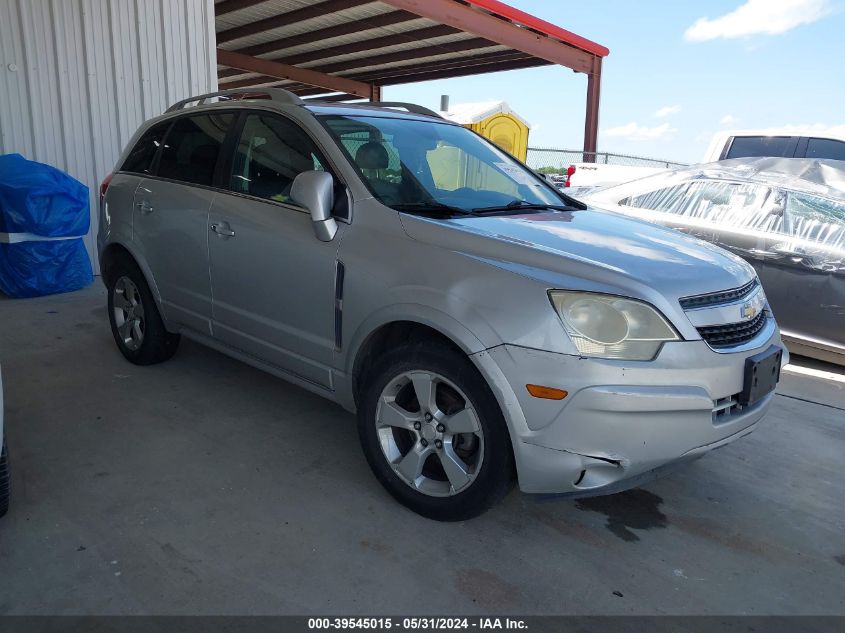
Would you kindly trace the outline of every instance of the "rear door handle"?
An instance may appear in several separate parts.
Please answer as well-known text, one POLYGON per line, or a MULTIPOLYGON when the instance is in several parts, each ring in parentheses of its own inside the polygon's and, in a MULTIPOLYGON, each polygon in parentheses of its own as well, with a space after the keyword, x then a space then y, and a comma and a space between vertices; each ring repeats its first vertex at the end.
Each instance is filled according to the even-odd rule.
POLYGON ((210 229, 217 234, 224 237, 235 237, 235 232, 229 228, 225 223, 215 223, 210 225, 210 229))
POLYGON ((142 214, 147 215, 153 212, 154 208, 145 200, 144 201, 136 202, 135 206, 137 207, 142 214))

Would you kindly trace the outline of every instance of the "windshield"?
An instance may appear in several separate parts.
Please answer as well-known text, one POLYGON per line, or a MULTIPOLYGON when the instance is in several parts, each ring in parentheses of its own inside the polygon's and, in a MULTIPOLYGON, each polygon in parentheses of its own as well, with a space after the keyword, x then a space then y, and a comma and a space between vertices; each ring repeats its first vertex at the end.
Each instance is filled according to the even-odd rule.
POLYGON ((373 195, 384 204, 399 210, 410 211, 434 207, 455 212, 470 212, 488 208, 512 206, 514 214, 521 205, 556 206, 569 202, 517 160, 463 127, 431 121, 365 116, 326 116, 321 118, 356 166, 373 195))

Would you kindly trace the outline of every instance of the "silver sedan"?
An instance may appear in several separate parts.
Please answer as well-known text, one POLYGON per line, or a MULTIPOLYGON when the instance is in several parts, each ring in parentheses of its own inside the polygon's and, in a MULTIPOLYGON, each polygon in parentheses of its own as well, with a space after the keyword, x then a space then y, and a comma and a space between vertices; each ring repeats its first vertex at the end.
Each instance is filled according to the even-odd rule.
POLYGON ((746 158, 729 160, 670 171, 595 192, 584 198, 592 205, 668 226, 716 244, 742 257, 754 266, 782 331, 783 338, 793 352, 845 365, 845 161, 786 158, 746 158))

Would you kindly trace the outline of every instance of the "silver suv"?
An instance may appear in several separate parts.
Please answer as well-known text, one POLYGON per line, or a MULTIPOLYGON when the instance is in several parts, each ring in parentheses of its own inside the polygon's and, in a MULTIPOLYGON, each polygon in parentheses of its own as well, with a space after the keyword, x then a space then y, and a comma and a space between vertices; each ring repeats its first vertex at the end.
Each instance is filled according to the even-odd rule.
POLYGON ((375 476, 397 500, 424 516, 456 521, 479 514, 506 494, 516 473, 521 490, 532 493, 605 494, 641 484, 668 466, 688 461, 751 432, 765 413, 787 355, 754 270, 742 260, 712 245, 642 221, 593 210, 557 191, 517 160, 476 134, 419 107, 399 104, 345 105, 304 101, 279 89, 221 92, 184 101, 142 126, 103 185, 98 245, 113 334, 122 355, 135 364, 157 363, 173 356, 182 334, 357 411, 360 442, 375 476))

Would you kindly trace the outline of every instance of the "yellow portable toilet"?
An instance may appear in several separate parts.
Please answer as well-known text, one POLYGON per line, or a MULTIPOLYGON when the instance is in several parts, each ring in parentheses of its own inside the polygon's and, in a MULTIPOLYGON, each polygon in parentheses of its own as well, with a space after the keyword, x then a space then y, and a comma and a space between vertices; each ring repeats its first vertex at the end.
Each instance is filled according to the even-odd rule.
POLYGON ((476 103, 457 104, 440 113, 445 118, 465 126, 492 141, 501 148, 525 163, 527 157, 528 141, 530 125, 523 119, 513 112, 505 101, 489 101, 476 103))

